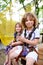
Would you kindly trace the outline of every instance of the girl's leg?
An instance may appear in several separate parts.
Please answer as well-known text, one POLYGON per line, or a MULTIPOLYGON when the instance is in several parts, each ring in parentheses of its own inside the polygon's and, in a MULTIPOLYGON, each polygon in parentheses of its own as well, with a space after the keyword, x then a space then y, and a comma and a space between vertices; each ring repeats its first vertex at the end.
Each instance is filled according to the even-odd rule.
POLYGON ((10 54, 19 48, 15 47, 14 47, 9 51, 9 55, 10 54))
POLYGON ((15 47, 11 49, 8 54, 9 56, 9 60, 8 65, 11 65, 11 61, 13 57, 15 53, 13 52, 17 49, 17 47, 15 47), (13 55, 12 53, 13 53, 14 53, 13 55))
POLYGON ((27 58, 26 61, 26 65, 33 65, 35 61, 33 58, 27 58))
POLYGON ((13 48, 9 53, 9 65, 11 65, 11 60, 12 60, 17 57, 18 57, 19 53, 20 54, 22 50, 22 47, 21 49, 15 48, 13 48))
POLYGON ((13 65, 20 65, 17 63, 19 62, 15 60, 17 59, 13 59, 12 63, 13 61, 13 65))
POLYGON ((7 65, 8 63, 8 55, 6 55, 6 59, 4 65, 7 65))
MULTIPOLYGON (((11 65, 11 61, 17 57, 18 57, 18 53, 17 55, 13 50, 13 53, 9 54, 9 61, 8 65, 11 65)), ((17 64, 16 62, 15 64, 17 64)), ((15 62, 15 61, 14 60, 14 62, 15 62)))
MULTIPOLYGON (((9 61, 9 52, 6 56, 6 58, 4 64, 5 65, 7 65, 9 61)), ((17 48, 15 47, 16 48, 9 51, 11 53, 17 48)))
POLYGON ((29 53, 28 54, 26 57, 26 65, 32 65, 36 62, 34 61, 37 61, 38 54, 34 51, 33 51, 29 53))

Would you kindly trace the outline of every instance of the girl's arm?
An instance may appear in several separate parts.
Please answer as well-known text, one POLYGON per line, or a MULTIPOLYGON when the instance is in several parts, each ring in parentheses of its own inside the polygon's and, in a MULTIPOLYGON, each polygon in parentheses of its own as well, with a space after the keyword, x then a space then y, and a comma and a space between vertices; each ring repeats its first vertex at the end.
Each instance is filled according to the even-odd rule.
POLYGON ((15 42, 13 42, 12 41, 11 46, 15 46, 23 44, 23 42, 19 41, 15 42))
POLYGON ((23 42, 24 42, 31 45, 37 45, 39 43, 39 39, 29 40, 24 38, 23 42))
POLYGON ((19 40, 28 44, 33 45, 37 45, 39 42, 39 38, 33 40, 29 40, 23 37, 19 36, 19 40))

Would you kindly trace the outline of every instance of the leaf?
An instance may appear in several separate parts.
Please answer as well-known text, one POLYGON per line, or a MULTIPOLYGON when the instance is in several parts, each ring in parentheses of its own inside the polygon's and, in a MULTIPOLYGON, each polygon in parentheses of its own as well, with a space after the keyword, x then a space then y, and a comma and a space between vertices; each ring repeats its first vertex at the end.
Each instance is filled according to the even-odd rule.
POLYGON ((6 6, 4 3, 2 6, 2 8, 3 10, 6 6))
POLYGON ((8 4, 10 1, 11 0, 2 0, 8 4))
POLYGON ((24 3, 25 0, 19 0, 20 3, 24 3))
POLYGON ((26 12, 30 12, 31 10, 31 4, 30 4, 26 5, 25 9, 26 7, 26 12))

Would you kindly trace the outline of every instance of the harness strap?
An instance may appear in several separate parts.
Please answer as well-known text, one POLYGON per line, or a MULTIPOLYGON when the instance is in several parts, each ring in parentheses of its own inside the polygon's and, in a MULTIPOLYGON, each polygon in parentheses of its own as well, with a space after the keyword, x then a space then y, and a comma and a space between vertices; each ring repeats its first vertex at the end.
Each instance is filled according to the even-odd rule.
MULTIPOLYGON (((29 34, 27 39, 30 40, 31 37, 36 28, 33 28, 31 32, 29 34)), ((27 48, 29 44, 26 43, 25 42, 23 46, 27 46, 27 48)), ((26 39, 26 30, 25 28, 24 36, 26 39)))
POLYGON ((38 54, 39 54, 37 50, 33 47, 34 51, 38 54))

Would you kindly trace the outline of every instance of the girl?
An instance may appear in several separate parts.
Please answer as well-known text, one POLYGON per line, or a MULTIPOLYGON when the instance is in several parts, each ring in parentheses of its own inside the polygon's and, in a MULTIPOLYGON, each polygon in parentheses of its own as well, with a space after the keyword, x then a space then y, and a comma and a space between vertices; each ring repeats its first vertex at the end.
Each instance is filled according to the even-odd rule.
POLYGON ((37 45, 39 42, 40 35, 39 32, 38 27, 37 29, 38 23, 37 18, 34 14, 27 12, 29 13, 27 13, 23 16, 22 21, 21 21, 23 25, 25 29, 23 31, 22 35, 17 37, 19 38, 18 39, 23 42, 25 47, 28 47, 26 49, 29 51, 31 47, 34 47, 36 51, 33 50, 26 55, 26 65, 33 65, 35 62, 36 60, 37 62, 38 54, 35 52, 38 51, 37 45), (29 39, 29 34, 34 30, 32 29, 35 29, 34 32, 33 32, 31 37, 29 41, 28 37, 29 39), (26 28, 26 36, 24 37, 25 30, 26 28))
MULTIPOLYGON (((18 40, 18 36, 20 36, 22 32, 22 25, 20 23, 18 23, 15 25, 15 33, 14 34, 15 41, 10 44, 10 47, 11 49, 8 52, 6 51, 7 52, 7 55, 6 55, 6 61, 5 61, 4 65, 10 65, 11 64, 11 59, 13 59, 14 57, 17 57, 20 53, 22 51, 22 47, 21 44, 23 43, 18 40), (15 46, 15 47, 12 48, 12 46, 15 46), (16 46, 16 45, 18 45, 16 46), (10 58, 12 58, 10 59, 10 58)), ((8 46, 9 47, 9 46, 8 46)), ((9 49, 9 48, 8 48, 9 49)))

